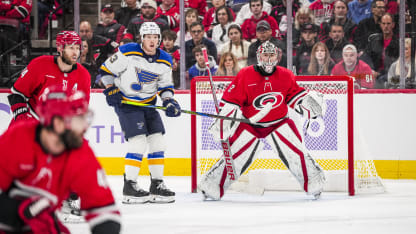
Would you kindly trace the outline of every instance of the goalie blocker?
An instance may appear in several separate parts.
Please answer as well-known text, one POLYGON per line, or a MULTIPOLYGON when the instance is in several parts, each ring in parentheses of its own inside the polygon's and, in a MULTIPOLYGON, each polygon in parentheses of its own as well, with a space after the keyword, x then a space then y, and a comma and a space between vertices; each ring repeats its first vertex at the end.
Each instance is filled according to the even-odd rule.
MULTIPOLYGON (((288 107, 293 108, 310 119, 322 115, 323 107, 323 97, 312 93, 308 94, 305 90, 297 85, 293 74, 290 70, 277 66, 271 66, 276 62, 278 50, 273 44, 265 41, 257 51, 259 64, 243 68, 224 93, 222 100, 225 109, 231 109, 229 105, 237 106, 243 116, 249 118, 254 116, 268 104, 272 106, 270 111, 261 118, 254 124, 241 123, 237 126, 232 122, 223 122, 222 126, 216 128, 217 121, 211 129, 225 129, 229 135, 231 150, 237 177, 244 173, 250 165, 261 147, 260 138, 265 138, 282 160, 301 185, 304 191, 317 197, 320 195, 325 181, 325 177, 322 169, 308 153, 302 142, 302 138, 293 121, 288 118, 288 107)), ((233 181, 226 176, 226 169, 224 159, 220 159, 203 175, 198 188, 206 197, 218 200, 222 197, 233 181)))

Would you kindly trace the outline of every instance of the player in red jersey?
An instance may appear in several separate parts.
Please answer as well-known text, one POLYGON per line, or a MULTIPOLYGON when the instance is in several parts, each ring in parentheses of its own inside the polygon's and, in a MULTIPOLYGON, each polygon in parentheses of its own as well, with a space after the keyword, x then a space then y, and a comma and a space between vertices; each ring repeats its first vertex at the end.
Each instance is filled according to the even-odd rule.
POLYGON ((371 67, 368 64, 361 60, 358 60, 358 55, 357 50, 355 46, 351 44, 348 44, 344 46, 342 54, 343 60, 335 65, 331 71, 331 75, 349 75, 354 77, 354 86, 357 88, 374 88, 374 84, 375 84, 371 67))
MULTIPOLYGON (((223 133, 223 138, 229 138, 236 176, 235 181, 249 167, 256 155, 262 148, 260 138, 265 138, 279 156, 307 193, 319 197, 325 181, 323 170, 308 153, 302 142, 302 138, 295 125, 294 121, 288 117, 288 107, 294 108, 298 112, 305 115, 309 118, 315 118, 323 114, 323 97, 315 92, 309 92, 297 85, 294 74, 289 69, 277 66, 279 54, 278 47, 266 40, 257 51, 258 64, 246 67, 240 70, 235 79, 226 89, 222 98, 220 115, 246 118, 253 122, 252 124, 221 120, 216 120, 209 130, 216 137, 223 133), (256 121, 251 120, 265 108, 269 109, 262 117, 256 121)), ((222 158, 202 177, 199 188, 206 198, 219 200, 233 181, 228 178, 226 171, 224 159, 222 158)))
POLYGON ((57 34, 56 43, 57 49, 59 56, 41 56, 32 60, 26 68, 22 72, 20 76, 11 89, 12 93, 8 98, 13 114, 12 123, 15 120, 26 119, 34 117, 38 118, 37 114, 35 111, 40 96, 46 88, 52 85, 57 85, 69 89, 83 91, 87 96, 87 100, 89 100, 91 79, 87 70, 80 64, 76 62, 80 55, 81 39, 77 33, 73 31, 63 31, 57 34))
POLYGON ((120 213, 116 205, 110 188, 106 180, 105 174, 88 143, 83 137, 91 121, 91 115, 88 109, 88 99, 82 91, 74 91, 51 85, 39 98, 36 110, 39 117, 39 121, 35 119, 24 121, 19 121, 12 125, 8 129, 0 138, 0 146, 2 150, 0 161, 0 233, 32 233, 36 234, 53 233, 69 233, 66 227, 56 218, 55 213, 62 201, 68 197, 70 191, 75 191, 82 198, 81 209, 85 211, 84 216, 93 234, 113 234, 121 232, 120 213))

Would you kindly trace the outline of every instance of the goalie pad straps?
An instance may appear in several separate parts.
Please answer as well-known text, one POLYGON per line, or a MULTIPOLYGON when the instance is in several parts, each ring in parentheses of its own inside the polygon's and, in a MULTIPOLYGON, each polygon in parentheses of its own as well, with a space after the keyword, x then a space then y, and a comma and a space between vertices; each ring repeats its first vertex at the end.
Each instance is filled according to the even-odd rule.
POLYGON ((295 177, 303 188, 308 194, 314 194, 322 190, 325 180, 322 168, 310 156, 307 152, 302 142, 302 139, 292 119, 286 119, 279 127, 266 137, 266 139, 271 145, 274 151, 278 153, 280 158, 286 166, 295 177))
POLYGON ((234 160, 234 164, 236 172, 236 176, 235 180, 231 181, 228 175, 225 166, 225 162, 223 157, 213 165, 207 173, 203 175, 199 187, 199 189, 203 191, 208 196, 213 199, 218 200, 222 197, 231 184, 239 178, 241 174, 245 172, 252 162, 262 145, 260 141, 248 131, 242 128, 240 128, 230 139, 232 156, 234 160))

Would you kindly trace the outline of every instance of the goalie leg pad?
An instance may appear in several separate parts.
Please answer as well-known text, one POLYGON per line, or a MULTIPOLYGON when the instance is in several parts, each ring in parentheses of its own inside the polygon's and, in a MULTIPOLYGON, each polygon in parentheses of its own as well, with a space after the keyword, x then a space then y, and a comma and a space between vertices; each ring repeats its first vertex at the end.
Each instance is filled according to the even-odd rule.
POLYGON ((302 142, 302 139, 292 119, 287 119, 283 124, 266 137, 266 139, 270 144, 274 151, 278 153, 283 162, 289 170, 295 177, 303 188, 308 194, 316 195, 321 193, 325 182, 325 177, 322 169, 308 153, 302 142))
POLYGON ((230 179, 227 174, 227 170, 225 167, 226 163, 224 157, 222 157, 212 166, 208 172, 203 175, 201 180, 198 186, 199 190, 205 195, 203 196, 210 198, 214 200, 219 200, 223 196, 225 192, 230 186, 233 182, 237 180, 244 171, 246 171, 253 161, 256 155, 262 147, 259 139, 246 130, 237 131, 238 136, 235 135, 231 138, 236 139, 230 142, 231 146, 231 153, 234 160, 234 164, 236 172, 236 177, 234 181, 231 180, 230 179))

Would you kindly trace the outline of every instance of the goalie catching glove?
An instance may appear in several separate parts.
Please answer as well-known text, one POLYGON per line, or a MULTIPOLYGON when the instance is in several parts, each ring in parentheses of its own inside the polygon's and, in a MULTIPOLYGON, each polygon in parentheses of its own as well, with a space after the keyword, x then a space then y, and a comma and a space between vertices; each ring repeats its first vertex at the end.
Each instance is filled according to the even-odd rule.
POLYGON ((166 107, 166 116, 171 117, 175 117, 180 116, 181 112, 181 109, 177 101, 172 98, 168 98, 163 101, 163 106, 166 107))
POLYGON ((326 109, 326 105, 322 94, 315 91, 309 91, 308 94, 303 97, 295 107, 296 111, 309 119, 314 119, 325 114, 326 109))

